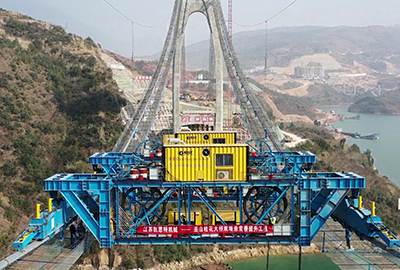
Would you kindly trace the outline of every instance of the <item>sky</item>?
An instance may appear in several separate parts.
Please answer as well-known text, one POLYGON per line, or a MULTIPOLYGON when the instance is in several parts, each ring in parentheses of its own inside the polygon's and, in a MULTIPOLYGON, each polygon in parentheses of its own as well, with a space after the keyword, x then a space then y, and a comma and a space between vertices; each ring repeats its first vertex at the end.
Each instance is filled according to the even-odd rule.
MULTIPOLYGON (((121 54, 125 56, 130 56, 134 52, 135 57, 154 54, 161 51, 171 18, 174 0, 107 0, 133 21, 150 27, 134 25, 133 29, 134 45, 132 50, 132 26, 130 22, 114 10, 103 0, 0 0, 0 7, 5 9, 23 13, 36 19, 48 22, 65 27, 68 31, 85 37, 90 36, 104 48, 121 54)), ((308 25, 329 26, 349 25, 347 26, 388 25, 400 24, 400 0, 298 0, 295 4, 283 13, 269 22, 269 28, 292 26, 304 26, 308 25)), ((233 0, 233 33, 260 29, 264 29, 262 25, 258 27, 244 27, 240 25, 252 25, 267 20, 294 0, 233 0)), ((204 16, 200 14, 193 14, 189 21, 186 33, 186 44, 189 45, 209 38, 209 30, 204 16)), ((220 0, 226 15, 228 0, 220 0)))

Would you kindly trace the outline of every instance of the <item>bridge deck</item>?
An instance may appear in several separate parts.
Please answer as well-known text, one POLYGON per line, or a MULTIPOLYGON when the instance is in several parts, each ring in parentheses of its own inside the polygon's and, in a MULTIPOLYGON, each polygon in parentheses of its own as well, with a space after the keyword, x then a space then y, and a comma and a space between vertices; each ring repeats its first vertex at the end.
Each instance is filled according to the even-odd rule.
POLYGON ((341 270, 379 270, 400 269, 400 260, 392 255, 374 246, 369 242, 360 240, 357 236, 353 235, 351 243, 352 249, 348 249, 346 245, 345 231, 341 225, 330 218, 323 228, 317 235, 313 241, 322 251, 323 243, 323 235, 325 232, 325 255, 331 259, 341 270))
POLYGON ((51 245, 43 245, 22 259, 13 264, 6 269, 15 270, 24 270, 28 269, 32 270, 36 270, 68 269, 72 267, 81 256, 84 252, 85 242, 83 241, 77 245, 75 249, 73 249, 55 244, 51 245))

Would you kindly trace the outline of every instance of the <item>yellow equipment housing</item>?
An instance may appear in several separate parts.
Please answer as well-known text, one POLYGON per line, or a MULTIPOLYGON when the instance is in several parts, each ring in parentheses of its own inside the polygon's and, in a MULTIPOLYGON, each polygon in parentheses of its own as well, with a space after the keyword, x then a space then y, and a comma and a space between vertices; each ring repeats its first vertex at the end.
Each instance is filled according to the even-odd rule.
MULTIPOLYGON (((202 225, 202 215, 201 210, 191 210, 191 224, 198 225, 202 225)), ((170 210, 172 211, 168 211, 168 225, 178 225, 179 216, 177 210, 170 210)), ((183 225, 185 217, 187 223, 189 220, 187 215, 189 214, 183 210, 181 213, 181 224, 183 225)))
MULTIPOLYGON (((231 210, 228 209, 224 210, 216 210, 217 213, 227 224, 232 225, 240 225, 240 212, 238 209, 234 210, 231 210)), ((217 218, 215 214, 211 212, 209 216, 209 225, 220 225, 222 224, 220 220, 217 218)))
POLYGON ((247 181, 247 171, 249 152, 248 146, 244 144, 227 145, 214 144, 212 145, 165 145, 163 148, 163 156, 165 168, 165 180, 174 182, 181 181, 247 181))
POLYGON ((237 136, 236 132, 224 132, 201 131, 197 132, 180 132, 175 134, 165 135, 163 137, 163 145, 171 144, 168 139, 172 138, 176 138, 182 140, 186 144, 194 145, 203 144, 236 144, 237 136))

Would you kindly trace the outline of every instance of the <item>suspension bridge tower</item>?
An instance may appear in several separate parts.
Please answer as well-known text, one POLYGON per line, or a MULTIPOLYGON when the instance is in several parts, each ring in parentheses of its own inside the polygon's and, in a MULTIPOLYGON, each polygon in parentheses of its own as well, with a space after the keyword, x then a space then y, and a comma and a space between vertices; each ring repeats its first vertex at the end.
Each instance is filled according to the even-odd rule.
POLYGON ((215 130, 222 131, 223 127, 223 109, 224 105, 223 98, 223 58, 221 42, 220 42, 223 38, 217 27, 218 21, 222 15, 222 11, 218 1, 212 0, 176 0, 175 4, 178 8, 177 20, 170 26, 176 34, 171 47, 174 48, 173 69, 173 128, 174 132, 179 131, 181 123, 180 122, 179 99, 181 87, 181 70, 183 65, 182 61, 183 57, 182 57, 186 26, 191 15, 195 13, 200 13, 205 16, 209 26, 214 54, 215 79, 216 103, 215 130))

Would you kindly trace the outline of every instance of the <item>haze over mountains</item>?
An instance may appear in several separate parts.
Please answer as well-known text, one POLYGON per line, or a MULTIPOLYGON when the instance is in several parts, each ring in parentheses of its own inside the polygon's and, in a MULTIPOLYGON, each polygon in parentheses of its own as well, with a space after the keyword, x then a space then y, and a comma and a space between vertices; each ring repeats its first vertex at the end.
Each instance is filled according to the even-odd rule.
MULTIPOLYGON (((129 57, 131 53, 131 23, 125 18, 112 9, 104 0, 73 0, 65 1, 43 0, 2 0, 0 4, 1 8, 23 13, 36 19, 48 22, 65 27, 68 23, 68 31, 85 37, 89 36, 104 48, 129 57)), ((331 26, 346 25, 355 26, 378 25, 392 25, 399 24, 400 2, 396 0, 383 0, 379 1, 369 0, 341 0, 329 1, 310 0, 306 1, 299 1, 289 9, 269 22, 270 28, 293 26, 316 25, 331 26)), ((151 55, 162 49, 162 45, 167 33, 168 27, 172 12, 174 0, 153 0, 143 1, 121 0, 109 0, 109 2, 133 20, 141 24, 155 26, 154 28, 135 26, 135 56, 151 55)), ((245 28, 239 25, 252 24, 262 22, 281 10, 291 1, 260 0, 233 0, 234 33, 250 29, 257 29, 253 27, 245 28)), ((195 14, 189 18, 186 44, 190 45, 195 42, 207 39, 210 35, 204 15, 195 14)), ((222 6, 227 19, 227 0, 221 0, 222 6)), ((264 28, 262 23, 258 29, 264 28)))
MULTIPOLYGON (((306 55, 318 53, 329 53, 338 61, 351 64, 352 60, 360 61, 374 69, 385 71, 386 69, 381 62, 388 61, 396 65, 400 64, 400 59, 398 55, 400 51, 398 44, 400 44, 400 26, 382 26, 350 27, 346 26, 334 27, 307 26, 303 27, 295 27, 275 28, 268 31, 268 42, 269 66, 286 66, 294 59, 306 55)), ((258 30, 238 33, 233 36, 234 46, 243 68, 250 68, 254 66, 260 66, 264 65, 265 45, 265 30, 258 30)), ((206 40, 187 47, 186 51, 189 69, 204 69, 208 67, 208 50, 209 41, 206 40)))

